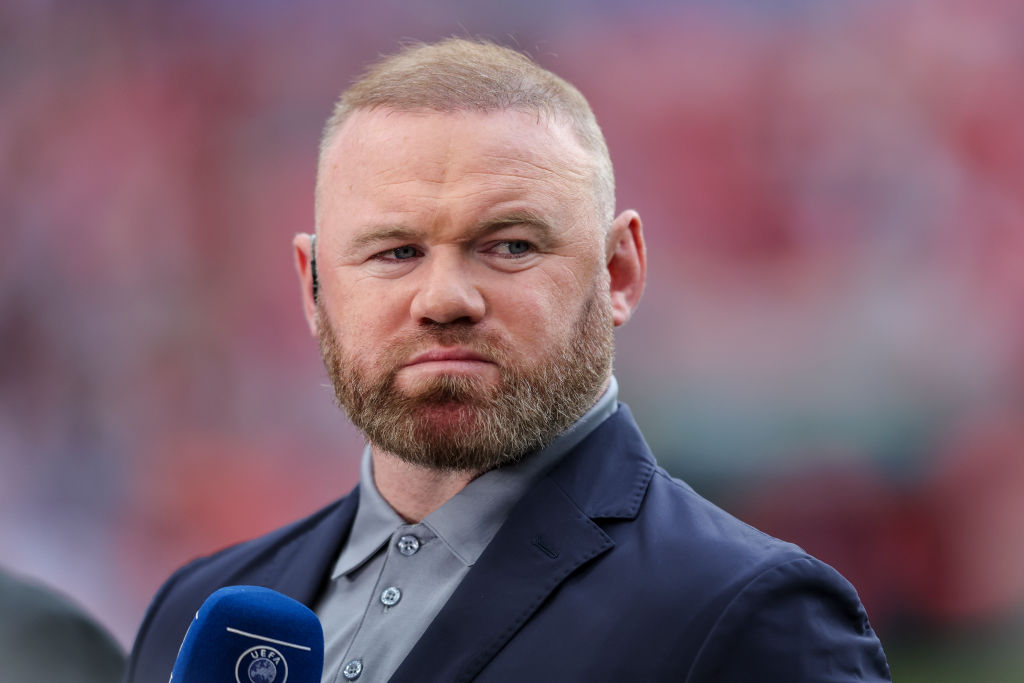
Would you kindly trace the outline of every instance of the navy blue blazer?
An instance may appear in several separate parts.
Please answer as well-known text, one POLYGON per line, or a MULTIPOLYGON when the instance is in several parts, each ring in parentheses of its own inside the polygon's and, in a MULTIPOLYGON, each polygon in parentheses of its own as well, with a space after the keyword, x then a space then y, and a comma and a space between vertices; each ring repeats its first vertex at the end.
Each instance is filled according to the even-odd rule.
MULTIPOLYGON (((586 438, 518 502, 504 525, 393 676, 391 682, 458 681, 596 681, 779 682, 890 681, 885 655, 853 587, 833 569, 795 547, 756 530, 721 510, 657 466, 627 407, 620 409, 586 438)), ((207 596, 221 586, 237 584, 264 585, 313 606, 353 522, 359 489, 339 501, 290 526, 195 561, 177 571, 158 592, 148 610, 131 653, 126 682, 166 683, 188 623, 207 596)))

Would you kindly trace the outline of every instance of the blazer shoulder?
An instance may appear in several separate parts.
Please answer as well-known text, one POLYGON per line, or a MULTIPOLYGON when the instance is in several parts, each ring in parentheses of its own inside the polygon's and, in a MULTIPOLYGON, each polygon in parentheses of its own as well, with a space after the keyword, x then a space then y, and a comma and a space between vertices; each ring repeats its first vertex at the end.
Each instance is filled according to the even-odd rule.
POLYGON ((652 477, 645 506, 651 522, 657 524, 667 523, 677 525, 679 533, 675 534, 681 541, 685 538, 701 544, 708 549, 724 554, 734 561, 746 556, 756 561, 751 566, 751 571, 758 571, 754 567, 774 564, 809 555, 795 544, 779 539, 752 526, 705 498, 684 481, 674 477, 658 465, 652 477))
POLYGON ((657 565, 666 569, 665 581, 675 582, 679 578, 680 565, 684 566, 689 585, 700 587, 701 601, 714 601, 720 609, 760 574, 795 561, 810 561, 826 568, 839 579, 845 581, 834 570, 814 558, 798 545, 772 536, 746 523, 702 496, 685 482, 670 475, 658 466, 651 481, 633 533, 645 538, 657 538, 655 545, 661 558, 672 558, 676 564, 662 562, 657 565))
POLYGON ((723 609, 701 646, 687 680, 698 681, 713 680, 725 683, 744 681, 755 671, 766 680, 783 680, 795 682, 891 681, 891 675, 883 649, 853 586, 831 567, 809 555, 768 567, 750 579, 723 609))
POLYGON ((641 543, 657 547, 662 561, 646 564, 665 568, 664 572, 648 570, 648 582, 660 588, 660 595, 675 595, 677 600, 666 599, 663 627, 679 620, 670 614, 685 607, 697 635, 688 681, 743 681, 755 673, 764 680, 809 681, 890 681, 884 652, 854 587, 832 567, 805 552, 801 547, 757 530, 696 493, 689 485, 658 468, 653 476, 638 520, 641 534, 659 541, 641 543))
POLYGON ((327 518, 334 514, 348 500, 358 495, 357 491, 353 491, 350 495, 338 500, 305 517, 257 537, 227 546, 211 554, 197 558, 180 568, 177 573, 202 575, 208 573, 216 574, 229 573, 236 568, 254 564, 259 564, 281 547, 296 539, 305 535, 318 526, 327 518))
POLYGON ((684 481, 673 477, 659 465, 625 404, 620 404, 618 410, 584 440, 551 474, 552 479, 583 513, 598 523, 613 539, 620 549, 616 556, 628 568, 650 578, 671 581, 681 566, 709 582, 704 586, 722 586, 727 582, 741 583, 766 567, 806 555, 802 549, 766 534, 743 522, 700 495, 684 481))
POLYGON ((174 572, 154 598, 153 605, 158 605, 161 598, 184 591, 201 593, 204 600, 211 592, 231 581, 245 571, 254 567, 269 568, 273 566, 273 559, 278 550, 293 541, 306 535, 338 510, 348 499, 358 494, 353 493, 324 507, 306 517, 254 538, 230 545, 210 554, 193 559, 174 572))
MULTIPOLYGON (((163 583, 148 606, 129 657, 126 681, 164 680, 169 673, 178 648, 197 609, 212 592, 227 585, 244 584, 264 585, 288 593, 300 601, 305 597, 283 587, 281 576, 293 568, 292 556, 282 557, 283 549, 302 545, 302 540, 322 534, 340 543, 335 527, 344 525, 347 518, 346 512, 353 510, 358 497, 357 490, 306 517, 258 537, 229 546, 211 554, 194 559, 178 569, 163 583)), ((319 558, 306 564, 313 565, 325 562, 335 549, 315 543, 319 558)), ((316 587, 300 581, 298 591, 312 594, 316 587)))

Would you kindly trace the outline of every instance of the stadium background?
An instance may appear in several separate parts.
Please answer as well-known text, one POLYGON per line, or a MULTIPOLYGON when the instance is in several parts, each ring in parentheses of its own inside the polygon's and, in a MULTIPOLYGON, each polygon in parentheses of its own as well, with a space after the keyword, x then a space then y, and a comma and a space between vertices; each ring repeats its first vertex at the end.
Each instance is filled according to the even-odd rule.
POLYGON ((1017 681, 1024 676, 1024 305, 1024 6, 1011 0, 733 1, 311 2, 244 1, 75 2, 8 0, 0 15, 0 563, 59 586, 91 610, 127 645, 155 588, 180 563, 314 510, 348 490, 356 481, 360 439, 333 407, 315 347, 302 320, 289 245, 292 233, 310 229, 316 141, 334 97, 368 61, 407 40, 468 34, 518 47, 578 85, 599 115, 616 166, 620 207, 637 207, 645 219, 650 261, 650 285, 635 319, 620 333, 617 371, 622 391, 663 464, 742 518, 806 548, 837 567, 857 585, 890 655, 897 681, 1017 681))

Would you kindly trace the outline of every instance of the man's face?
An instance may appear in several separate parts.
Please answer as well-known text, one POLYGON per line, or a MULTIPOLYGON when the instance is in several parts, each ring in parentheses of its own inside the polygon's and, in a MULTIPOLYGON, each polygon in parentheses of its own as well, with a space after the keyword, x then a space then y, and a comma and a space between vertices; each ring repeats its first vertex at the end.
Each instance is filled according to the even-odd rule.
POLYGON ((516 459, 544 445, 592 405, 607 381, 612 357, 612 317, 604 226, 598 225, 592 197, 591 162, 567 126, 524 112, 415 113, 378 110, 356 112, 339 130, 325 154, 321 168, 317 255, 320 284, 317 324, 323 357, 340 403, 375 446, 414 463, 440 469, 484 470, 516 459))

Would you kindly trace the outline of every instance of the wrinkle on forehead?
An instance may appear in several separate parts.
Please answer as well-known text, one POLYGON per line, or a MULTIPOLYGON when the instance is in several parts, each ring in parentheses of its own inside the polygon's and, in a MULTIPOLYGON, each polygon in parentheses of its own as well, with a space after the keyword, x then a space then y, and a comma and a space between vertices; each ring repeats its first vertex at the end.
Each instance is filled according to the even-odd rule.
MULTIPOLYGON (((428 112, 356 111, 336 134, 324 159, 318 191, 317 224, 322 210, 335 202, 336 190, 354 192, 356 185, 365 183, 364 191, 385 193, 390 188, 404 188, 413 197, 428 199, 447 191, 459 197, 458 181, 481 176, 493 176, 495 192, 505 186, 510 192, 522 187, 519 183, 536 183, 532 190, 593 202, 594 159, 582 148, 568 124, 512 111, 487 113, 475 112, 428 112), (358 159, 382 153, 394 156, 397 162, 383 168, 378 165, 359 167, 358 159), (469 125, 458 125, 461 118, 469 125), (437 125, 446 118, 449 124, 437 125), (339 187, 339 182, 346 182, 347 187, 339 187)), ((486 185, 470 193, 488 190, 486 185)))

